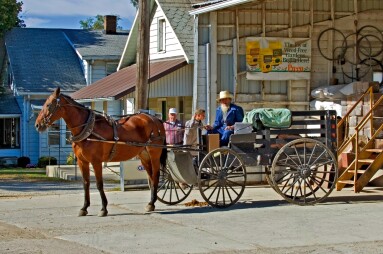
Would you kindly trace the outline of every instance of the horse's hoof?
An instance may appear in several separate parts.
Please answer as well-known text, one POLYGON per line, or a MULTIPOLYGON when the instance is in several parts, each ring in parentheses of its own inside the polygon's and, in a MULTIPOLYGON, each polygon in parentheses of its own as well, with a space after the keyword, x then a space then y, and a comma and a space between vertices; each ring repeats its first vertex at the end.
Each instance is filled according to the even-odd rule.
POLYGON ((155 210, 155 206, 150 204, 149 204, 145 207, 145 211, 147 212, 151 212, 155 210))
POLYGON ((108 211, 104 210, 100 210, 98 214, 98 217, 104 217, 108 215, 108 211))
POLYGON ((85 216, 89 213, 85 210, 80 210, 79 215, 78 213, 79 218, 81 216, 85 216))

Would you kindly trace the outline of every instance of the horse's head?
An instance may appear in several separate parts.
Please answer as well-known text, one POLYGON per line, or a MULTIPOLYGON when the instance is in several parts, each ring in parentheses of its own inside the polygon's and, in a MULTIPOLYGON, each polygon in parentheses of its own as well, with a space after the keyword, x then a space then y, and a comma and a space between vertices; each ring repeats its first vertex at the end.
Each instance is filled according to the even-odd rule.
POLYGON ((35 123, 35 127, 37 131, 44 131, 57 120, 61 118, 60 113, 59 115, 60 107, 60 88, 57 88, 47 99, 42 108, 37 118, 35 123))

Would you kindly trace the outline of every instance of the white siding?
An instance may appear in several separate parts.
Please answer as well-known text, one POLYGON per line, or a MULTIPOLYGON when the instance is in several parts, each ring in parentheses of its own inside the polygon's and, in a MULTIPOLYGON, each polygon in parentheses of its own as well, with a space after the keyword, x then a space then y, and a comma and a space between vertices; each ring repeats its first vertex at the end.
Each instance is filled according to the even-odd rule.
POLYGON ((192 96, 193 80, 193 65, 189 64, 155 81, 150 83, 149 92, 149 98, 164 97, 187 96, 192 96))
POLYGON ((165 51, 159 53, 157 49, 158 41, 158 19, 165 19, 165 15, 160 7, 158 7, 155 14, 152 22, 150 26, 150 43, 149 48, 150 56, 150 60, 153 60, 165 58, 179 56, 184 56, 183 50, 175 34, 168 21, 166 19, 165 38, 165 51))
POLYGON ((106 62, 102 61, 93 61, 95 62, 91 65, 92 71, 91 69, 92 79, 92 83, 93 83, 105 77, 106 75, 106 62))
POLYGON ((122 115, 122 108, 121 106, 122 102, 121 100, 117 100, 115 101, 108 101, 107 104, 107 114, 113 116, 117 116, 122 115))

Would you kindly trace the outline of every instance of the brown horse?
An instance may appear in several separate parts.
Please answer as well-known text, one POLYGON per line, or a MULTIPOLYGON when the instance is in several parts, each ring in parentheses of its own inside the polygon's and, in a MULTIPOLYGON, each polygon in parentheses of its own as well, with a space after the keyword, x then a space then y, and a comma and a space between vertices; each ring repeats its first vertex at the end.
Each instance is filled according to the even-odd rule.
POLYGON ((87 209, 90 205, 90 197, 89 193, 90 179, 90 162, 93 167, 97 185, 102 201, 102 208, 98 216, 105 216, 108 214, 107 207, 107 199, 103 190, 102 167, 102 162, 115 161, 113 162, 128 160, 138 155, 149 177, 151 193, 151 199, 146 207, 146 211, 153 211, 155 208, 155 203, 157 199, 157 191, 161 166, 165 166, 166 162, 167 152, 164 146, 165 142, 165 131, 162 123, 158 118, 145 114, 141 113, 122 118, 117 121, 113 120, 109 117, 99 114, 76 102, 70 97, 60 93, 60 88, 57 88, 48 98, 45 103, 35 122, 36 130, 40 132, 46 130, 52 123, 61 118, 63 118, 72 134, 73 150, 78 160, 77 161, 82 173, 85 198, 84 204, 79 213, 79 217, 87 215, 87 209), (96 139, 101 141, 89 141, 96 139), (121 144, 126 142, 129 144, 121 144))

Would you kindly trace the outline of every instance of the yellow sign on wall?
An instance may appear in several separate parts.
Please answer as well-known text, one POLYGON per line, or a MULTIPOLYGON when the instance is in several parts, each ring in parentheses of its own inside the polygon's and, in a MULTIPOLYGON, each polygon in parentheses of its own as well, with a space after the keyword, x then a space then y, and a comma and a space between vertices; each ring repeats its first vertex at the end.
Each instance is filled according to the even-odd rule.
POLYGON ((307 38, 275 38, 253 37, 248 37, 246 40, 246 52, 247 74, 247 79, 260 80, 268 80, 309 79, 311 71, 311 40, 307 38))

